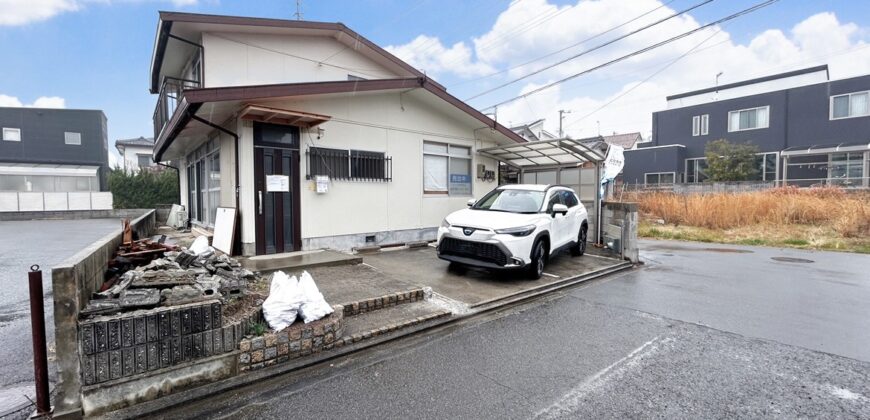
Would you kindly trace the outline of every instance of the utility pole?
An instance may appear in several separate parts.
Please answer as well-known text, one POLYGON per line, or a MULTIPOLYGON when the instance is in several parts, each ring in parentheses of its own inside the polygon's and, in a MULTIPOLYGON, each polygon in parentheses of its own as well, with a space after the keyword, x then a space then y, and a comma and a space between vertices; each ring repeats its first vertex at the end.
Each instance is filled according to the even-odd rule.
POLYGON ((296 18, 296 20, 303 20, 302 5, 302 0, 296 0, 296 12, 293 14, 296 18))
POLYGON ((559 115, 559 138, 564 138, 563 125, 564 114, 568 114, 572 112, 569 110, 560 110, 558 111, 559 115))
POLYGON ((722 76, 724 72, 720 71, 716 74, 715 79, 715 91, 714 100, 718 100, 718 88, 719 80, 720 76, 722 76))

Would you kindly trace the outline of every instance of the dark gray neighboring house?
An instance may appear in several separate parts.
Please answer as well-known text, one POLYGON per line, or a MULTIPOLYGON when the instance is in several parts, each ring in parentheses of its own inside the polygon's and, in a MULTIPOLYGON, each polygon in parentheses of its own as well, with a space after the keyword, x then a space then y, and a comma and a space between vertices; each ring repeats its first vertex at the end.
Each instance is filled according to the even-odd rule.
POLYGON ((101 110, 91 110, 0 107, 0 178, 0 191, 15 192, 52 192, 107 191, 108 156, 107 119, 101 110))
POLYGON ((669 109, 652 113, 652 141, 639 144, 637 150, 626 151, 626 163, 622 178, 627 184, 688 183, 703 182, 706 178, 705 148, 708 142, 723 138, 733 143, 752 143, 759 147, 757 180, 775 182, 781 185, 840 185, 850 187, 867 187, 870 176, 870 75, 830 81, 828 67, 824 65, 675 95, 667 97, 669 109))

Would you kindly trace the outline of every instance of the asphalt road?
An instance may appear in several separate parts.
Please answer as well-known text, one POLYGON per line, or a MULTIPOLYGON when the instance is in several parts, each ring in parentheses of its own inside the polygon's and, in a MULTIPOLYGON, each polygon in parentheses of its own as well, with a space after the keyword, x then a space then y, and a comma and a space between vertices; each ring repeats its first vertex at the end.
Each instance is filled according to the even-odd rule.
POLYGON ((650 263, 642 269, 588 283, 538 301, 443 328, 200 401, 160 414, 165 418, 430 418, 636 418, 809 417, 870 418, 870 366, 865 351, 868 338, 866 298, 870 281, 859 269, 867 266, 869 256, 658 242, 645 244, 643 255, 650 263), (769 258, 780 256, 816 261, 783 265, 769 258))
MULTIPOLYGON (((52 292, 50 270, 52 266, 63 261, 83 248, 120 227, 119 221, 115 219, 91 219, 81 220, 0 221, 0 373, 0 415, 10 408, 27 401, 23 394, 33 397, 33 371, 29 297, 27 274, 31 265, 38 264, 42 270, 45 299, 47 339, 52 350, 54 341, 52 292)), ((50 365, 50 377, 54 381, 54 368, 50 365)))

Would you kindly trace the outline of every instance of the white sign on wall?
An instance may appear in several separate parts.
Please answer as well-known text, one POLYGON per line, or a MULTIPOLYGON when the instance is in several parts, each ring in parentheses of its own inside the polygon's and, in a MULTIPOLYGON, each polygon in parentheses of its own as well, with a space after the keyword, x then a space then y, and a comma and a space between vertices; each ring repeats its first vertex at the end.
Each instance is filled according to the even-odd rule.
POLYGON ((289 176, 281 175, 266 175, 266 192, 289 192, 289 176))
POLYGON ((328 192, 329 180, 329 176, 315 176, 316 192, 320 194, 328 192))

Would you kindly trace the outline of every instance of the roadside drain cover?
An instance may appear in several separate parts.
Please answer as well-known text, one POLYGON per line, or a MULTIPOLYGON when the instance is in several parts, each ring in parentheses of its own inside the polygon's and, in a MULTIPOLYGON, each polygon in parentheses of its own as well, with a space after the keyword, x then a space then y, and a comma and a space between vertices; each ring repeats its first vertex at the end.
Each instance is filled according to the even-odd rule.
POLYGON ((812 260, 799 258, 787 257, 771 257, 772 260, 783 262, 800 263, 813 263, 814 261, 812 260))

